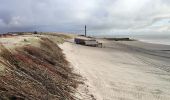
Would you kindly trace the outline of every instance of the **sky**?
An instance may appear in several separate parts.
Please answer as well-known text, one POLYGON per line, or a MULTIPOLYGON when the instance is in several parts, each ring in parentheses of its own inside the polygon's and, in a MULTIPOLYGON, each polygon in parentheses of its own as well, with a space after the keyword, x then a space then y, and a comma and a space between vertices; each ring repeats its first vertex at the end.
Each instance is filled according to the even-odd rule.
POLYGON ((113 35, 117 33, 122 34, 152 34, 150 33, 157 34, 170 34, 170 0, 0 0, 0 32, 25 31, 31 31, 54 32, 59 32, 82 33, 84 30, 84 25, 87 25, 87 32, 93 34, 109 34, 113 35))

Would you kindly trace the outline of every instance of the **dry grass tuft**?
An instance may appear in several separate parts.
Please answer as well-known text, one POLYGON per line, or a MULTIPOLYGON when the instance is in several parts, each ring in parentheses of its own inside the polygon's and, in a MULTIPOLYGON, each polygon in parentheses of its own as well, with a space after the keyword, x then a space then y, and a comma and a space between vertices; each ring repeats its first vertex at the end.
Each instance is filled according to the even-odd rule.
POLYGON ((77 98, 72 95, 76 92, 75 90, 77 87, 81 82, 77 80, 81 77, 78 75, 73 73, 72 68, 69 67, 69 63, 65 59, 65 57, 58 45, 46 38, 42 38, 40 42, 41 45, 40 48, 31 46, 26 46, 21 48, 17 48, 16 51, 18 52, 13 53, 6 49, 5 47, 1 46, 1 56, 4 60, 0 62, 6 66, 5 73, 5 75, 1 75, 0 78, 0 99, 16 99, 20 100, 24 99, 33 100, 55 100, 53 99, 62 100, 73 100, 77 98))

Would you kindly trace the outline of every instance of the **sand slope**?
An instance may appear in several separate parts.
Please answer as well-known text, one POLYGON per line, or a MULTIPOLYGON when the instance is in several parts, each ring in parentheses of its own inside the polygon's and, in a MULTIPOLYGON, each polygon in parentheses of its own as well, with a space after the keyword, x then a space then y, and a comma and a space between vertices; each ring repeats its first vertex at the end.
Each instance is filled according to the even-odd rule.
MULTIPOLYGON (((77 72, 87 79, 85 82, 88 87, 89 94, 93 94, 97 100, 170 100, 170 75, 169 71, 170 67, 170 58, 168 58, 170 54, 157 49, 156 49, 155 45, 152 49, 153 44, 149 44, 146 46, 140 42, 136 43, 129 42, 129 43, 105 41, 101 41, 104 43, 105 48, 97 48, 78 45, 71 43, 67 42, 60 46, 64 51, 66 55, 68 60, 70 61, 77 72), (148 45, 151 48, 147 49, 148 45)), ((82 98, 87 100, 90 98, 82 98)))

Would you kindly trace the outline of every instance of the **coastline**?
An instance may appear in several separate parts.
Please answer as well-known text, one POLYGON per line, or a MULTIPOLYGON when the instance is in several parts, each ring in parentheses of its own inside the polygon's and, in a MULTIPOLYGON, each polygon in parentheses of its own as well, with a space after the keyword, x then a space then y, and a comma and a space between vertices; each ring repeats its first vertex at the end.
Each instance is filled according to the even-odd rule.
POLYGON ((139 41, 150 43, 156 44, 169 45, 170 45, 170 35, 164 35, 166 36, 159 35, 155 35, 151 34, 153 35, 130 35, 132 36, 128 35, 113 35, 115 36, 110 35, 102 36, 103 35, 99 36, 92 36, 95 38, 128 38, 133 39, 139 41))
POLYGON ((163 40, 165 39, 160 40, 162 39, 158 40, 153 40, 155 39, 151 40, 143 39, 139 39, 139 41, 140 41, 148 43, 157 44, 166 45, 170 45, 170 43, 169 39, 163 40))

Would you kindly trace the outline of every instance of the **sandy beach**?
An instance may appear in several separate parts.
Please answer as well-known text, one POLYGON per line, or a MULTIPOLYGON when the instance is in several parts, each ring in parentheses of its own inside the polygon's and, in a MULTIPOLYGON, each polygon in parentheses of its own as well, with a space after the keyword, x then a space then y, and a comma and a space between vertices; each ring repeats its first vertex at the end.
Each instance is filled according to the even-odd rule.
MULTIPOLYGON (((72 42, 66 42, 60 46, 65 54, 68 60, 77 73, 81 74, 85 81, 86 89, 83 90, 93 98, 91 99, 104 100, 170 100, 170 46, 165 45, 153 44, 136 41, 132 41, 126 42, 128 41, 117 42, 105 40, 98 40, 103 43, 104 48, 100 48, 77 45, 72 42)), ((89 100, 88 96, 82 96, 82 100, 89 100)), ((82 88, 77 89, 81 92, 82 88)))

